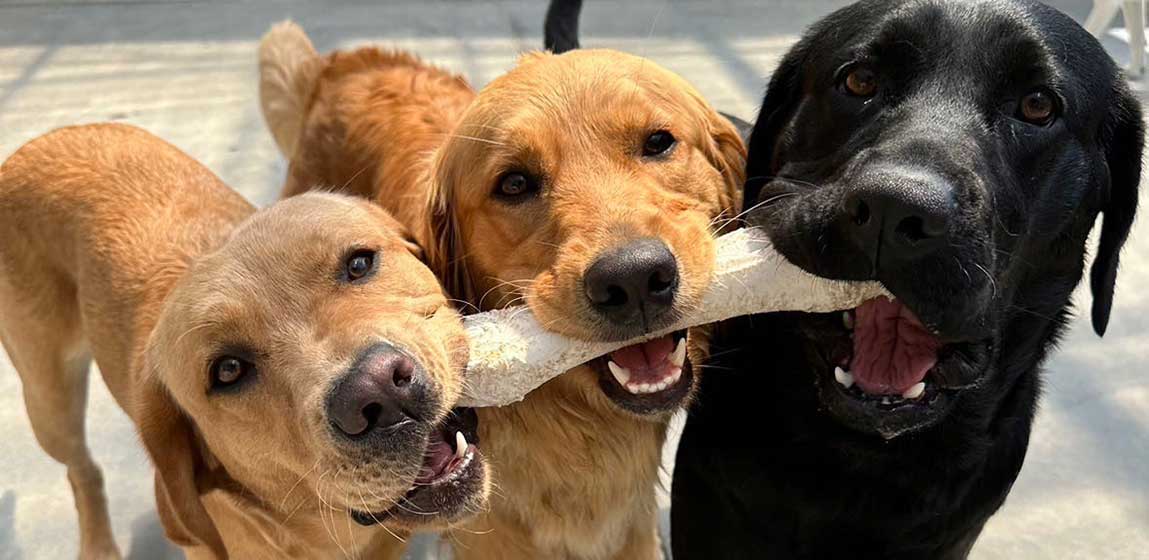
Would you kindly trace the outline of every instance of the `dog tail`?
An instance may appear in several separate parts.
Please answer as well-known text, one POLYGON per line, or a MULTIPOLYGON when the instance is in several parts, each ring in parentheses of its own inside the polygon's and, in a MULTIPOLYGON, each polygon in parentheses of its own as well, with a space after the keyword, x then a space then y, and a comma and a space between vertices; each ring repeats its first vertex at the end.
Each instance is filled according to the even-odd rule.
POLYGON ((556 54, 580 48, 578 35, 579 19, 583 0, 552 0, 545 16, 544 29, 544 48, 556 54))
POLYGON ((304 31, 298 24, 288 20, 275 25, 264 35, 259 46, 260 100, 262 114, 281 153, 289 159, 293 156, 301 136, 309 104, 323 61, 304 31))

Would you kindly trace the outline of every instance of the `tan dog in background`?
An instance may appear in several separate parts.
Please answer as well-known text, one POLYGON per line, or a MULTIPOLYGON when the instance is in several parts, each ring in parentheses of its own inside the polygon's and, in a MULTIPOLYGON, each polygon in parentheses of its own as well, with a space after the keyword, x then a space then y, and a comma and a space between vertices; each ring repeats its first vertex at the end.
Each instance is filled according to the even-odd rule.
POLYGON ((67 467, 79 514, 82 558, 117 558, 101 475, 85 443, 84 415, 89 365, 94 358, 113 397, 132 419, 156 468, 157 507, 168 536, 194 558, 244 558, 399 557, 403 544, 396 536, 416 528, 444 526, 483 506, 488 482, 482 457, 467 443, 476 441, 473 414, 453 414, 468 353, 462 325, 429 269, 418 260, 400 225, 376 205, 334 194, 309 194, 259 212, 187 155, 142 130, 120 124, 63 128, 27 143, 0 167, 0 339, 21 378, 29 418, 43 450, 67 467))
MULTIPOLYGON (((517 67, 482 90, 447 135, 441 107, 425 96, 395 98, 386 106, 364 102, 357 88, 370 83, 384 91, 410 83, 443 83, 445 73, 415 61, 399 73, 389 65, 372 66, 378 51, 370 48, 318 57, 300 28, 289 24, 276 27, 261 44, 261 88, 265 115, 280 146, 291 146, 292 167, 328 170, 318 181, 330 185, 358 172, 343 153, 370 154, 394 168, 419 169, 420 179, 404 185, 378 177, 365 185, 380 203, 399 216, 417 216, 426 211, 403 206, 430 202, 429 219, 417 218, 408 227, 427 230, 421 237, 433 267, 452 295, 484 310, 525 302, 548 328, 582 339, 625 339, 662 328, 698 302, 713 270, 713 237, 737 211, 745 150, 735 129, 681 78, 644 59, 612 51, 581 50, 558 56, 539 53, 525 56, 517 67), (323 135, 320 131, 345 131, 424 112, 436 116, 437 127, 372 127, 373 135, 323 135), (395 151, 417 142, 424 148, 416 156, 395 160, 395 151), (269 107, 294 107, 299 112, 274 111, 269 107), (310 154, 326 154, 318 165, 310 154), (345 103, 314 101, 345 98, 345 103)), ((459 558, 589 558, 647 559, 659 557, 656 494, 661 451, 668 420, 692 395, 696 378, 686 354, 684 331, 615 352, 560 376, 511 406, 479 410, 485 452, 495 466, 497 492, 490 513, 451 534, 459 558)), ((458 104, 468 97, 456 86, 448 95, 458 104)))
POLYGON ((282 197, 293 196, 316 187, 378 200, 423 243, 428 241, 430 218, 429 190, 415 188, 424 182, 435 150, 442 144, 476 94, 463 78, 424 63, 410 53, 368 47, 349 52, 337 51, 321 58, 301 28, 290 21, 274 26, 260 46, 260 94, 263 113, 281 152, 287 157, 290 165, 282 197))

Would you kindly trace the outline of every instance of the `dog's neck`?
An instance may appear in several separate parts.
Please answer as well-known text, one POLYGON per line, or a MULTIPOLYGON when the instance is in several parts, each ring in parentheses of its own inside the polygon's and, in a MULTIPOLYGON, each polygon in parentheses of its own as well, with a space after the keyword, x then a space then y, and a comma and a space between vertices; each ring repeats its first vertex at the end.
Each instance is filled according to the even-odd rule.
POLYGON ((508 548, 488 549, 517 542, 514 553, 535 557, 605 558, 619 555, 636 540, 635 533, 653 536, 656 526, 656 495, 662 446, 670 418, 642 419, 620 410, 607 399, 594 380, 596 373, 582 366, 565 373, 531 393, 523 401, 504 407, 479 409, 482 448, 498 474, 499 491, 492 494, 492 509, 452 536, 462 544, 457 550, 464 557, 494 557, 511 553, 508 548), (498 539, 483 538, 487 531, 499 531, 498 539))
POLYGON ((238 483, 231 482, 202 494, 201 499, 221 534, 232 558, 274 558, 297 559, 361 557, 388 560, 401 558, 407 534, 393 533, 381 527, 362 527, 346 519, 346 512, 332 510, 325 505, 320 496, 309 491, 300 492, 298 499, 283 502, 289 508, 285 513, 268 505, 238 483))

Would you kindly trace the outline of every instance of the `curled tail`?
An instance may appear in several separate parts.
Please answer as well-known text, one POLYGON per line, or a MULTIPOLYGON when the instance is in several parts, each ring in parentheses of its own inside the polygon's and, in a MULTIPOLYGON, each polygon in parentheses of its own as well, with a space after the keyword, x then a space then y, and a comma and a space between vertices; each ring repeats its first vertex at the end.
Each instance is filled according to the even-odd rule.
POLYGON ((260 102, 263 116, 280 151, 286 157, 291 158, 294 154, 302 132, 310 98, 317 80, 323 61, 304 31, 298 24, 288 20, 274 25, 264 36, 259 45, 260 102))

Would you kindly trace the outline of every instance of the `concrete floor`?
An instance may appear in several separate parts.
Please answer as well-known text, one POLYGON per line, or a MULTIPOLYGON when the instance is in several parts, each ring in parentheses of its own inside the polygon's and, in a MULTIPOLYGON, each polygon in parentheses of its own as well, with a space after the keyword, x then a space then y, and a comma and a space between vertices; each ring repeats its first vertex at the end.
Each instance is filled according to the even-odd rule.
MULTIPOLYGON (((322 50, 374 40, 414 50, 427 59, 462 72, 479 86, 510 67, 517 53, 540 46, 544 1, 439 1, 341 2, 333 6, 312 2, 215 3, 190 0, 48 2, 41 0, 0 0, 0 158, 37 135, 62 125, 111 120, 141 125, 195 156, 256 204, 273 201, 285 167, 263 125, 256 102, 255 44, 270 23, 289 17, 303 23, 322 50)), ((1149 285, 1149 232, 1142 224, 1125 251, 1114 316, 1105 340, 1094 337, 1085 318, 1079 320, 1048 367, 1045 396, 1025 467, 1005 507, 988 525, 972 556, 982 559, 1073 557, 1144 558, 1149 546, 1149 381, 1142 370, 1149 359, 1149 294, 1138 288, 1149 285)), ((773 65, 806 25, 845 2, 824 0, 685 2, 638 0, 614 3, 589 1, 583 19, 584 45, 617 48, 647 56, 690 79, 718 108, 751 119, 773 65)), ((69 558, 76 554, 76 520, 63 469, 39 450, 27 425, 17 375, 0 352, 0 560, 69 558)), ((134 558, 179 557, 166 546, 154 512, 150 468, 130 425, 93 375, 88 433, 97 459, 104 466, 117 537, 122 548, 134 558)), ((1052 2, 1081 20, 1089 8, 1088 0, 1060 0, 1052 2)), ((1115 32, 1104 41, 1116 58, 1128 60, 1128 49, 1115 32)), ((1088 295, 1079 293, 1080 306, 1088 305, 1088 295)))

